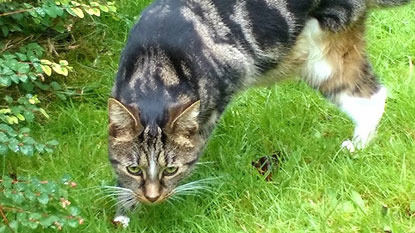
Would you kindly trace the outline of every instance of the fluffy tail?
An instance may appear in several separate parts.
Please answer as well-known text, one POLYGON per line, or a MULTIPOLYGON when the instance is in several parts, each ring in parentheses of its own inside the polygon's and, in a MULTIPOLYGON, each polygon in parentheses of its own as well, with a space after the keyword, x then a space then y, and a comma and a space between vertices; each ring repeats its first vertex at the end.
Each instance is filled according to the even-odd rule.
POLYGON ((369 5, 372 6, 388 7, 397 6, 403 5, 408 3, 412 0, 368 0, 369 5))

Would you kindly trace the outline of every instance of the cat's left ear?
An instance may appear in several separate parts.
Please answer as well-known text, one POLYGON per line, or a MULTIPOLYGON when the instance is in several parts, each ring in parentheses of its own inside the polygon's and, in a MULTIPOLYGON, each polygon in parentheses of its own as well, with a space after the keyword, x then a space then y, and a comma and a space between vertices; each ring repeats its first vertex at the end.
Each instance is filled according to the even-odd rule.
POLYGON ((171 109, 170 114, 170 119, 167 125, 167 130, 171 133, 177 135, 185 136, 186 137, 191 136, 197 133, 199 129, 198 117, 200 113, 200 99, 198 101, 181 106, 171 109))
POLYGON ((133 140, 137 136, 143 131, 143 127, 139 119, 139 114, 138 110, 128 106, 126 106, 114 98, 110 98, 108 101, 109 117, 109 136, 110 136, 118 140, 125 141, 133 140))

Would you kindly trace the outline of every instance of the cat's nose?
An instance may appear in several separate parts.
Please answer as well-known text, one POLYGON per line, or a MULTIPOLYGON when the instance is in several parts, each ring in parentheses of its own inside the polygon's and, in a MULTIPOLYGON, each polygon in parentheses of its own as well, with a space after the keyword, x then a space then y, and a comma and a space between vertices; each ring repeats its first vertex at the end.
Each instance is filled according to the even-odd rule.
POLYGON ((152 197, 145 195, 146 199, 151 202, 153 203, 157 201, 159 199, 160 195, 152 197))
POLYGON ((153 203, 157 201, 160 198, 161 194, 160 185, 154 182, 147 182, 145 186, 145 190, 144 195, 147 200, 153 203))

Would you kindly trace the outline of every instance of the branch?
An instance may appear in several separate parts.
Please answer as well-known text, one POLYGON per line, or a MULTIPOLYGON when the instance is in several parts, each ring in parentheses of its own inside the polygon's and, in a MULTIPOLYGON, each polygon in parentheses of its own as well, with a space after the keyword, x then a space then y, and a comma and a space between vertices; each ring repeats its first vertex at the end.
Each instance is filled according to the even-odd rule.
POLYGON ((14 233, 13 229, 10 227, 8 220, 6 216, 3 211, 3 208, 0 204, 0 215, 2 216, 3 220, 6 225, 10 230, 12 233, 14 233))
POLYGON ((33 8, 29 9, 22 9, 10 12, 1 13, 0 16, 1 17, 15 14, 27 12, 33 10, 33 8))

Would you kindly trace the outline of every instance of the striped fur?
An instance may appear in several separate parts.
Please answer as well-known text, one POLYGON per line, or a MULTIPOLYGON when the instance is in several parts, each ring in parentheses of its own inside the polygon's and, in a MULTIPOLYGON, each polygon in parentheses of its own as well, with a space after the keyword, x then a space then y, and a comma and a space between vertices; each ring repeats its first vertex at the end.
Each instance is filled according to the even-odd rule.
POLYGON ((364 147, 373 135, 383 112, 385 92, 375 75, 365 53, 364 22, 368 9, 373 6, 389 6, 405 4, 408 0, 176 0, 157 0, 143 12, 139 21, 132 30, 122 55, 110 105, 109 157, 118 176, 120 186, 133 191, 137 202, 159 202, 170 196, 179 181, 191 171, 217 122, 234 94, 254 85, 272 84, 292 75, 298 75, 312 87, 320 91, 347 113, 357 123, 352 145, 364 147), (373 105, 372 115, 366 115, 354 110, 373 105), (131 166, 140 167, 143 172, 135 176, 127 170, 131 166), (168 168, 173 171, 175 167, 179 169, 174 174, 168 175, 164 172, 168 168), (367 119, 371 116, 376 120, 367 127, 367 119))

